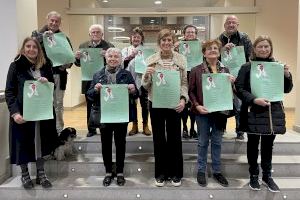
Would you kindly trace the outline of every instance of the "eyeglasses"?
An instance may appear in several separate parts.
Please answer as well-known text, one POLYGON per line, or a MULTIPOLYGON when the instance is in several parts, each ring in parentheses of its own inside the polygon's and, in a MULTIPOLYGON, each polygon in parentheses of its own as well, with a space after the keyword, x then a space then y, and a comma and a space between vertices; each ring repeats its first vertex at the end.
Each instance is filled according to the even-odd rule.
POLYGON ((195 34, 197 32, 191 31, 189 31, 184 33, 188 34, 195 34))

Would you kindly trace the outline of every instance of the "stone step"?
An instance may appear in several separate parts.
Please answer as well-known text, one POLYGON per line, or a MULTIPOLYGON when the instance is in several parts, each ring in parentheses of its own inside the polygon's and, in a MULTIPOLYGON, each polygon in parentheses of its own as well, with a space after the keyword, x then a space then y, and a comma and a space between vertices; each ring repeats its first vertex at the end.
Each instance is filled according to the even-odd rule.
MULTIPOLYGON (((300 134, 290 131, 284 135, 278 135, 276 138, 273 152, 275 156, 276 155, 300 155, 300 134)), ((153 143, 152 136, 145 136, 140 134, 133 136, 127 136, 126 141, 127 139, 126 152, 129 153, 153 153, 153 143)), ((235 134, 231 132, 232 133, 226 133, 223 138, 222 151, 223 154, 246 154, 247 138, 246 133, 243 141, 239 140, 235 140, 235 134)), ((99 134, 89 138, 80 136, 75 140, 75 146, 79 153, 101 153, 101 143, 99 134)), ((185 140, 183 138, 182 143, 183 153, 193 154, 197 154, 197 140, 193 139, 185 140)))
POLYGON ((45 190, 40 186, 35 186, 35 188, 31 190, 25 190, 22 188, 19 175, 9 179, 0 186, 0 195, 1 199, 23 199, 21 200, 30 199, 49 199, 53 200, 60 199, 65 199, 80 200, 84 199, 119 200, 131 200, 135 199, 148 200, 179 200, 202 199, 229 200, 260 200, 265 199, 280 200, 284 199, 293 200, 298 200, 300 195, 300 177, 288 178, 274 178, 274 179, 281 189, 281 193, 271 193, 265 186, 261 186, 261 191, 253 191, 248 188, 248 179, 244 179, 236 178, 228 179, 229 183, 229 187, 224 188, 218 184, 211 178, 209 178, 207 187, 202 187, 198 185, 195 178, 183 178, 181 187, 174 187, 168 182, 165 187, 158 188, 154 184, 154 179, 147 177, 126 177, 126 185, 122 187, 117 186, 114 181, 111 186, 107 187, 102 186, 103 176, 79 176, 57 177, 49 177, 53 184, 53 188, 45 190))
MULTIPOLYGON (((47 161, 45 167, 48 173, 58 176, 75 175, 100 175, 105 173, 105 170, 101 154, 80 154, 67 161, 54 161, 56 160, 47 161)), ((153 154, 126 154, 124 172, 127 176, 152 176, 154 173, 154 159, 153 154)), ((223 154, 221 158, 222 166, 221 171, 228 177, 235 178, 239 177, 246 178, 249 176, 247 159, 246 155, 238 154, 223 154)), ((277 177, 293 177, 297 176, 300 177, 300 156, 285 156, 277 155, 273 157, 273 175, 277 177)), ((195 177, 197 173, 197 155, 193 154, 184 154, 184 177, 195 177)), ((19 175, 19 167, 13 166, 13 175, 19 175)), ((211 160, 209 155, 208 160, 208 173, 211 174, 211 160)), ((32 172, 35 172, 33 164, 32 172)))

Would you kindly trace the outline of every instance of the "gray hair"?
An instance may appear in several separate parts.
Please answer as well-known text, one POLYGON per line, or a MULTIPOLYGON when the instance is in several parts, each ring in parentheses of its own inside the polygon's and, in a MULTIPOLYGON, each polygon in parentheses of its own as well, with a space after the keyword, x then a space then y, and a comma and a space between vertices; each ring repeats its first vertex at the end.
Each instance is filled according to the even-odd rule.
POLYGON ((90 26, 89 29, 89 34, 93 28, 97 28, 98 29, 103 33, 103 26, 99 24, 94 24, 90 26))
POLYGON ((59 13, 55 11, 52 11, 48 13, 46 17, 48 20, 51 16, 55 16, 58 17, 61 21, 61 14, 59 14, 59 13))
POLYGON ((112 47, 108 49, 107 48, 105 55, 106 58, 109 54, 113 53, 115 53, 119 54, 120 58, 122 58, 122 54, 120 49, 118 48, 112 47))

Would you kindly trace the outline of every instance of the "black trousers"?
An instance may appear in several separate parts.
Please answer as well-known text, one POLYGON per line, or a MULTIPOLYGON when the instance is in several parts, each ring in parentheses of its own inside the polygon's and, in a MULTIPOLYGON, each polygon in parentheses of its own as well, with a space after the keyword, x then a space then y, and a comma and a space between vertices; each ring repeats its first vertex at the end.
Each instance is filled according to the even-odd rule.
POLYGON ((187 131, 187 124, 188 116, 190 116, 191 126, 191 128, 189 129, 194 130, 195 119, 195 115, 192 111, 191 113, 190 107, 191 109, 191 104, 189 101, 185 106, 185 107, 181 113, 180 114, 182 121, 183 125, 183 129, 186 129, 187 131))
POLYGON ((96 132, 96 128, 94 127, 89 126, 89 121, 91 110, 93 104, 94 103, 90 101, 87 97, 87 95, 85 95, 86 102, 87 108, 87 122, 88 132, 96 132))
MULTIPOLYGON (((148 91, 142 86, 140 89, 139 97, 142 110, 142 115, 143 123, 146 124, 148 123, 149 108, 148 105, 149 100, 148 99, 148 91)), ((134 118, 133 122, 138 122, 137 111, 137 105, 135 102, 135 105, 133 107, 133 114, 134 118)))
POLYGON ((111 124, 106 124, 100 127, 101 135, 102 153, 105 169, 106 169, 106 173, 112 173, 112 137, 114 136, 115 147, 116 151, 116 173, 123 173, 126 147, 126 143, 127 127, 128 123, 109 123, 111 124))
POLYGON ((153 136, 154 149, 155 163, 155 178, 158 178, 159 176, 163 176, 166 178, 171 177, 169 178, 175 177, 182 178, 183 174, 183 159, 182 150, 181 131, 180 114, 172 109, 156 108, 152 108, 152 104, 153 103, 149 102, 150 106, 150 113, 151 121, 153 136))
POLYGON ((276 135, 262 135, 248 134, 247 149, 247 155, 249 167, 249 171, 250 175, 259 175, 259 167, 257 162, 258 158, 259 150, 258 148, 259 144, 260 139, 261 141, 261 149, 260 147, 261 155, 261 166, 263 173, 263 177, 267 177, 271 176, 272 162, 272 156, 273 146, 276 135))

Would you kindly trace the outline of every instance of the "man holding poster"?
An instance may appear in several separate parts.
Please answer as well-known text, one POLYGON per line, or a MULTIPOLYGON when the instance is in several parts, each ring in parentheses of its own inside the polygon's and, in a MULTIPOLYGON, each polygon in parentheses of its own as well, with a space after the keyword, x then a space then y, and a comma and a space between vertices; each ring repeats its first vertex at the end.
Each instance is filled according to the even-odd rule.
MULTIPOLYGON (((67 82, 67 73, 66 69, 71 67, 73 61, 64 64, 59 66, 53 66, 53 63, 47 55, 45 51, 45 45, 43 41, 43 37, 49 38, 47 40, 51 41, 51 49, 58 43, 54 40, 54 34, 58 33, 62 34, 60 29, 61 21, 61 16, 57 11, 52 11, 47 14, 46 20, 47 18, 47 24, 38 31, 32 31, 32 37, 36 38, 40 43, 44 51, 46 57, 46 61, 52 65, 53 74, 55 83, 54 98, 54 105, 56 117, 56 127, 58 134, 62 131, 64 127, 63 114, 64 106, 63 108, 63 103, 67 82)), ((68 37, 66 37, 69 44, 72 47, 71 43, 68 37)), ((74 60, 74 55, 73 58, 74 60)))
MULTIPOLYGON (((113 47, 115 46, 109 42, 105 41, 103 38, 103 29, 102 25, 98 24, 94 24, 90 26, 89 30, 89 34, 90 40, 87 41, 79 45, 79 50, 76 51, 75 56, 76 60, 74 64, 79 67, 83 68, 80 70, 84 70, 80 59, 85 57, 84 50, 82 49, 90 50, 94 50, 98 49, 99 51, 98 56, 99 62, 105 66, 106 62, 104 58, 105 52, 108 48, 113 47), (101 58, 102 63, 100 61, 101 58)), ((86 93, 89 88, 92 81, 92 76, 88 79, 82 80, 81 93, 86 95, 85 96, 87 108, 87 124, 88 130, 87 137, 91 137, 97 134, 96 129, 97 128, 90 126, 89 121, 91 111, 92 103, 88 98, 86 93)), ((104 66, 95 66, 99 68, 98 69, 97 71, 104 66)))
MULTIPOLYGON (((231 15, 227 16, 225 21, 224 26, 225 31, 219 36, 219 40, 222 42, 223 50, 224 54, 223 54, 222 61, 225 65, 229 67, 230 71, 230 74, 234 75, 235 76, 235 78, 238 73, 240 66, 245 63, 244 61, 248 62, 251 52, 252 48, 252 44, 250 39, 248 35, 246 33, 238 31, 239 21, 239 19, 234 15, 231 15), (245 58, 233 58, 232 56, 234 56, 238 54, 236 52, 242 51, 240 50, 243 50, 245 58), (234 65, 233 67, 231 62, 233 59, 241 65, 237 66, 235 67, 239 69, 234 69, 234 65), (228 58, 228 62, 223 62, 224 61, 224 55, 228 58), (230 66, 226 64, 230 64, 232 66, 230 66), (232 59, 229 61, 230 57, 232 59)), ((237 139, 242 140, 244 139, 243 133, 244 132, 239 129, 240 123, 240 117, 241 101, 234 94, 234 104, 237 112, 235 117, 236 123, 236 129, 237 139)))

